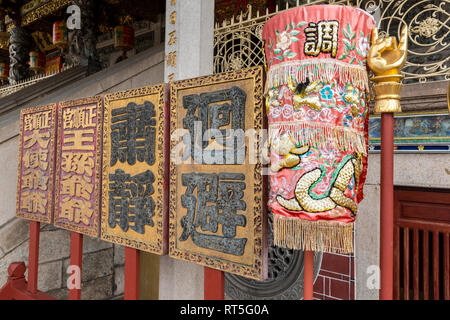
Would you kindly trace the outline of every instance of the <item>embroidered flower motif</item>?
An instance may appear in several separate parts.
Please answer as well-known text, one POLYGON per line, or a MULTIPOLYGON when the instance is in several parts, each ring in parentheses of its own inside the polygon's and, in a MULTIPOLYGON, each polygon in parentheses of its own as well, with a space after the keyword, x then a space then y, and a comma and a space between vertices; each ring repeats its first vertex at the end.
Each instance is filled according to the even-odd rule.
POLYGON ((274 119, 278 118, 281 114, 282 112, 282 108, 280 107, 273 107, 275 108, 271 108, 270 114, 273 119, 274 119))
POLYGON ((331 88, 328 84, 327 86, 326 86, 320 90, 320 94, 322 99, 327 100, 331 100, 333 98, 334 94, 333 90, 331 88))
POLYGON ((322 109, 319 114, 318 117, 320 121, 331 123, 335 118, 336 120, 337 116, 333 114, 333 113, 330 109, 326 108, 327 109, 322 109))
POLYGON ((347 114, 347 115, 344 116, 343 121, 343 126, 346 127, 350 127, 353 119, 352 116, 347 114))
POLYGON ((289 32, 284 31, 281 33, 276 35, 276 48, 278 49, 285 50, 290 47, 291 43, 291 36, 289 32))
POLYGON ((329 182, 327 177, 324 177, 323 182, 319 183, 316 188, 316 194, 322 194, 326 192, 330 187, 329 182))
POLYGON ((316 111, 311 109, 307 111, 306 116, 308 120, 313 121, 317 119, 318 115, 316 111))
POLYGON ((335 153, 333 149, 328 147, 321 150, 322 154, 322 157, 328 160, 333 160, 335 156, 335 153))
POLYGON ((283 117, 286 119, 292 118, 294 110, 293 106, 288 104, 285 104, 283 108, 282 113, 283 117))
POLYGON ((361 37, 359 40, 358 45, 359 49, 358 54, 359 52, 361 56, 366 57, 369 49, 369 42, 367 38, 365 37, 361 37))
POLYGON ((304 120, 306 116, 306 111, 303 108, 299 109, 300 110, 294 112, 294 119, 297 120, 304 120))

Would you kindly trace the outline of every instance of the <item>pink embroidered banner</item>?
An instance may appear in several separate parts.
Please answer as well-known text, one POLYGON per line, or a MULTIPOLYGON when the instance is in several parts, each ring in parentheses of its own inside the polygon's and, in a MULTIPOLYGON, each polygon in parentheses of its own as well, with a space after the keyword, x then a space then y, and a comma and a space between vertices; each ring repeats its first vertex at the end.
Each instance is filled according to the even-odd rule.
POLYGON ((102 97, 99 96, 72 101, 60 102, 58 112, 58 135, 56 169, 55 216, 55 226, 95 237, 99 236, 99 214, 100 210, 99 203, 101 172, 101 148, 102 126, 102 97))
POLYGON ((20 115, 19 154, 16 213, 18 217, 40 222, 51 223, 53 216, 53 197, 54 175, 55 140, 56 126, 56 103, 43 106, 23 109, 20 115))
POLYGON ((301 7, 285 11, 271 18, 264 26, 263 35, 268 66, 267 82, 266 82, 271 164, 271 188, 269 206, 274 215, 274 244, 295 249, 349 253, 353 251, 353 223, 356 217, 358 203, 363 199, 363 189, 366 173, 368 134, 368 105, 367 101, 368 77, 366 62, 371 31, 374 26, 374 19, 362 10, 344 6, 321 5, 301 7))

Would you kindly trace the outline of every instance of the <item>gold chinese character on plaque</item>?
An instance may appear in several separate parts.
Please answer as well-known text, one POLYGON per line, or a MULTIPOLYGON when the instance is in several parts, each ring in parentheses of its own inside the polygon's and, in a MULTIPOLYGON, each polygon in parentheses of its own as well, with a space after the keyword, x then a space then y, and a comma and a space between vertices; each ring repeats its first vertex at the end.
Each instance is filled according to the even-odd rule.
POLYGON ((95 237, 99 236, 100 202, 101 148, 102 132, 102 97, 97 96, 73 101, 60 102, 58 112, 58 136, 56 170, 55 213, 55 226, 95 237))
POLYGON ((49 105, 24 109, 21 111, 20 120, 19 143, 18 182, 17 182, 16 215, 23 218, 40 222, 51 223, 53 218, 54 161, 55 157, 54 149, 56 141, 56 104, 49 104, 49 105))
POLYGON ((154 86, 139 88, 127 91, 105 95, 103 149, 101 239, 160 255, 167 253, 167 225, 165 199, 167 195, 167 190, 164 186, 167 180, 167 170, 164 165, 168 155, 164 155, 165 143, 169 138, 165 136, 165 127, 168 123, 165 118, 165 105, 164 100, 165 88, 163 84, 154 86))
POLYGON ((317 56, 321 53, 331 53, 331 57, 335 58, 337 53, 338 47, 338 41, 339 25, 338 21, 330 20, 332 21, 320 21, 317 23, 310 22, 304 31, 306 36, 304 47, 304 54, 311 56, 317 56))

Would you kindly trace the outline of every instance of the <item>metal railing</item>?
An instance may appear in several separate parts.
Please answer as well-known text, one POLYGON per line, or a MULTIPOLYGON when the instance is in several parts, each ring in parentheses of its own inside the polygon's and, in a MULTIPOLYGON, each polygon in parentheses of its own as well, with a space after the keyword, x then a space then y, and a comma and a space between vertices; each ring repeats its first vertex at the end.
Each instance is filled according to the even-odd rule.
POLYGON ((286 5, 282 8, 276 6, 275 11, 270 13, 267 8, 265 14, 256 13, 249 5, 247 10, 234 17, 215 26, 214 39, 214 73, 235 70, 260 65, 264 65, 265 61, 263 50, 262 29, 266 21, 276 14, 289 8, 303 5, 332 4, 348 5, 360 8, 372 14, 377 22, 378 29, 383 30, 379 35, 398 35, 403 25, 407 25, 409 29, 409 38, 408 59, 403 70, 405 77, 404 83, 450 80, 450 0, 336 0, 327 0, 305 1, 298 0, 294 1, 285 1, 286 5))

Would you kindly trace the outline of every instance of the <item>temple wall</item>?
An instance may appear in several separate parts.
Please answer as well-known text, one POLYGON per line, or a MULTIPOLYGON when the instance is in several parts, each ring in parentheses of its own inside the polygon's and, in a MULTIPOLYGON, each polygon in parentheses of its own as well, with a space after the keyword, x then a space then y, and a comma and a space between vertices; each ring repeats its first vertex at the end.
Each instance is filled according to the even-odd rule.
MULTIPOLYGON (((164 74, 164 51, 162 46, 143 52, 109 68, 86 78, 69 83, 61 88, 42 94, 44 84, 39 83, 33 87, 35 99, 28 100, 25 104, 17 103, 8 113, 0 114, 0 162, 2 166, 0 182, 0 288, 7 281, 7 269, 10 263, 16 261, 23 261, 28 264, 28 246, 29 224, 26 220, 15 218, 17 177, 19 114, 21 108, 80 98, 146 86, 163 82, 164 74)), ((119 246, 84 235, 83 251, 82 282, 82 299, 104 299, 119 298, 123 296, 124 280, 124 248, 119 246)), ((51 225, 41 224, 39 264, 38 286, 39 290, 47 292, 59 299, 68 299, 67 282, 68 275, 66 271, 70 260, 70 232, 56 228, 51 225)), ((6 104, 5 99, 0 99, 0 109, 6 104)))
MULTIPOLYGON (((360 204, 356 221, 355 234, 355 288, 357 300, 379 299, 379 290, 370 288, 374 273, 370 267, 379 265, 380 231, 380 154, 370 153, 368 160, 368 173, 364 190, 365 198, 360 204), (369 279, 369 287, 367 284, 369 279)), ((405 154, 395 153, 394 158, 394 186, 408 186, 428 188, 450 189, 450 177, 446 170, 450 168, 450 154, 413 154, 415 153, 405 154)), ((447 82, 440 82, 410 85, 405 85, 401 95, 403 112, 416 112, 447 110, 446 98, 447 82)))

